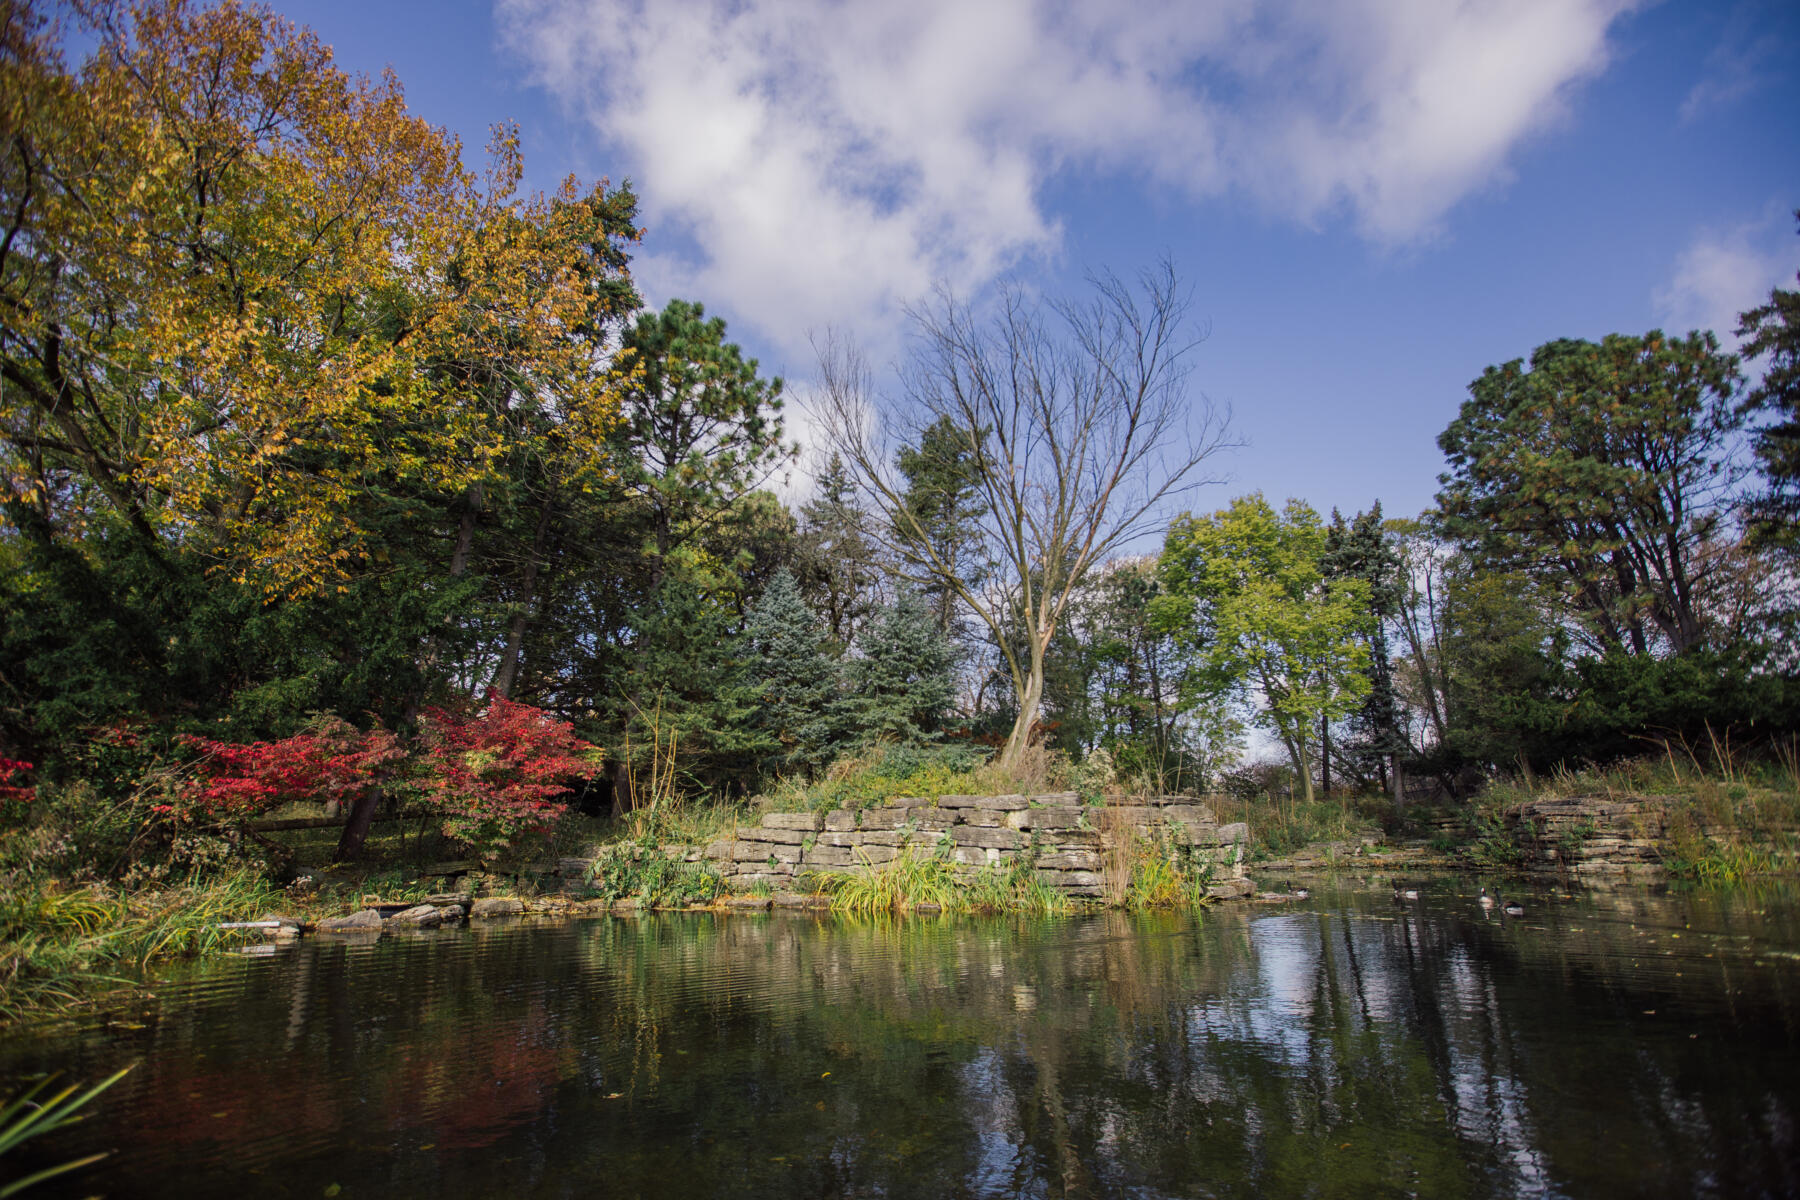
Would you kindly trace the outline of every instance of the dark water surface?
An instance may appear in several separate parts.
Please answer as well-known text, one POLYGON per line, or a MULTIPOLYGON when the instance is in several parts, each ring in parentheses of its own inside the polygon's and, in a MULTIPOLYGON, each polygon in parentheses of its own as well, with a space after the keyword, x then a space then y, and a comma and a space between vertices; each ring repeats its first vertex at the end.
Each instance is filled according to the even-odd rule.
POLYGON ((1482 913, 1467 880, 1443 880, 1410 905, 1348 884, 1289 907, 1230 907, 1191 917, 1102 915, 1046 921, 675 915, 496 925, 351 944, 318 937, 270 955, 208 961, 164 982, 153 1000, 47 1037, 9 1037, 0 1047, 0 1092, 28 1072, 56 1068, 84 1080, 138 1062, 84 1125, 46 1142, 29 1164, 112 1150, 70 1188, 117 1197, 685 1197, 1787 1195, 1800 1195, 1800 907, 1791 895, 1535 894, 1522 920, 1482 913))

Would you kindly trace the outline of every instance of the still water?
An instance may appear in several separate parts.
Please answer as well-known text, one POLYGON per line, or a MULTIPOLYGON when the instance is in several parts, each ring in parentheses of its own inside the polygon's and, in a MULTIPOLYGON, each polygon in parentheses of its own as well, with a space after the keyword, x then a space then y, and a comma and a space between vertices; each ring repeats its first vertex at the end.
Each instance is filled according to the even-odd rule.
POLYGON ((808 915, 672 915, 496 925, 350 943, 317 938, 269 955, 209 961, 165 979, 151 999, 59 1033, 0 1042, 0 1092, 32 1070, 61 1069, 82 1080, 137 1062, 89 1120, 9 1169, 109 1149, 107 1162, 78 1176, 67 1194, 131 1197, 653 1197, 1798 1195, 1800 1184, 1800 906, 1792 894, 1527 893, 1523 919, 1483 912, 1467 879, 1427 884, 1417 902, 1349 882, 1289 906, 1235 906, 1193 915, 867 921, 808 915))

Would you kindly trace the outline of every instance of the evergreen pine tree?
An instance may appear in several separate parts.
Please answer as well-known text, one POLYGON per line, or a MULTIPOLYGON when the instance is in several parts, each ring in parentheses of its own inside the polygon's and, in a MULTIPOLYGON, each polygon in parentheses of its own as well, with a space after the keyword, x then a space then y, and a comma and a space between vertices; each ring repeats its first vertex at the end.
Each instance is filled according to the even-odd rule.
POLYGON ((894 604, 881 610, 858 641, 862 655, 851 664, 852 704, 860 734, 867 738, 891 738, 903 743, 920 743, 938 738, 954 696, 954 650, 930 611, 916 594, 904 590, 894 604))
POLYGON ((762 757, 765 769, 780 772, 810 772, 830 760, 839 738, 838 670, 824 651, 817 617, 802 599, 792 574, 784 568, 773 576, 763 594, 748 611, 742 644, 753 725, 772 741, 762 757))
POLYGON ((853 484, 840 456, 833 454, 818 483, 818 495, 800 509, 802 528, 795 568, 804 596, 821 615, 834 648, 840 653, 849 647, 875 607, 880 574, 876 548, 869 534, 869 516, 858 503, 853 484))

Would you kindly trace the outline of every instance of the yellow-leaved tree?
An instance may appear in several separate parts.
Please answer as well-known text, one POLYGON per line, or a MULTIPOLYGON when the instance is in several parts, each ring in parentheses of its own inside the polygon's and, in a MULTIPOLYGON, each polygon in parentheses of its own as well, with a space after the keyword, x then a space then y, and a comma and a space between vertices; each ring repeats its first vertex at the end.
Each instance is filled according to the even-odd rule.
POLYGON ((0 437, 9 519, 76 536, 94 521, 119 521, 153 544, 194 549, 268 594, 292 596, 339 584, 365 550, 367 493, 381 487, 454 497, 490 478, 519 435, 541 437, 566 478, 586 469, 617 408, 594 331, 633 303, 617 244, 629 237, 630 194, 566 185, 555 197, 520 199, 517 134, 500 129, 485 178, 466 170, 457 139, 408 113, 396 78, 350 78, 312 34, 259 7, 160 0, 136 6, 81 0, 70 11, 96 48, 76 70, 64 63, 57 27, 21 0, 0 0, 0 437), (518 422, 520 406, 553 414, 553 429, 518 422))

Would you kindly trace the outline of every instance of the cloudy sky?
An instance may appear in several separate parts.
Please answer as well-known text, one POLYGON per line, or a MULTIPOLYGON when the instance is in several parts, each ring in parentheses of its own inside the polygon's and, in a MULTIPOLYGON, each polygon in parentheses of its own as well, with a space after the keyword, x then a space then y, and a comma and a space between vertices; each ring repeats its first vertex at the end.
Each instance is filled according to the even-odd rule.
POLYGON ((883 363, 906 352, 904 307, 940 283, 977 299, 999 279, 1065 294, 1096 268, 1128 275, 1168 255, 1191 288, 1195 314, 1211 333, 1192 364, 1194 388, 1232 409, 1243 446, 1225 467, 1233 482, 1197 498, 1207 508, 1252 489, 1354 512, 1379 499, 1391 516, 1429 505, 1441 463, 1434 441, 1480 370, 1556 337, 1701 327, 1728 333, 1737 313, 1800 270, 1800 10, 1788 0, 1652 4, 1618 0, 1070 0, 909 0, 905 3, 511 0, 465 3, 274 0, 276 7, 315 29, 351 70, 396 69, 415 111, 480 147, 493 120, 520 122, 532 183, 546 188, 568 173, 633 182, 648 232, 633 270, 653 304, 677 296, 703 301, 747 348, 803 395, 813 364, 808 335, 829 326, 850 332, 883 363))

